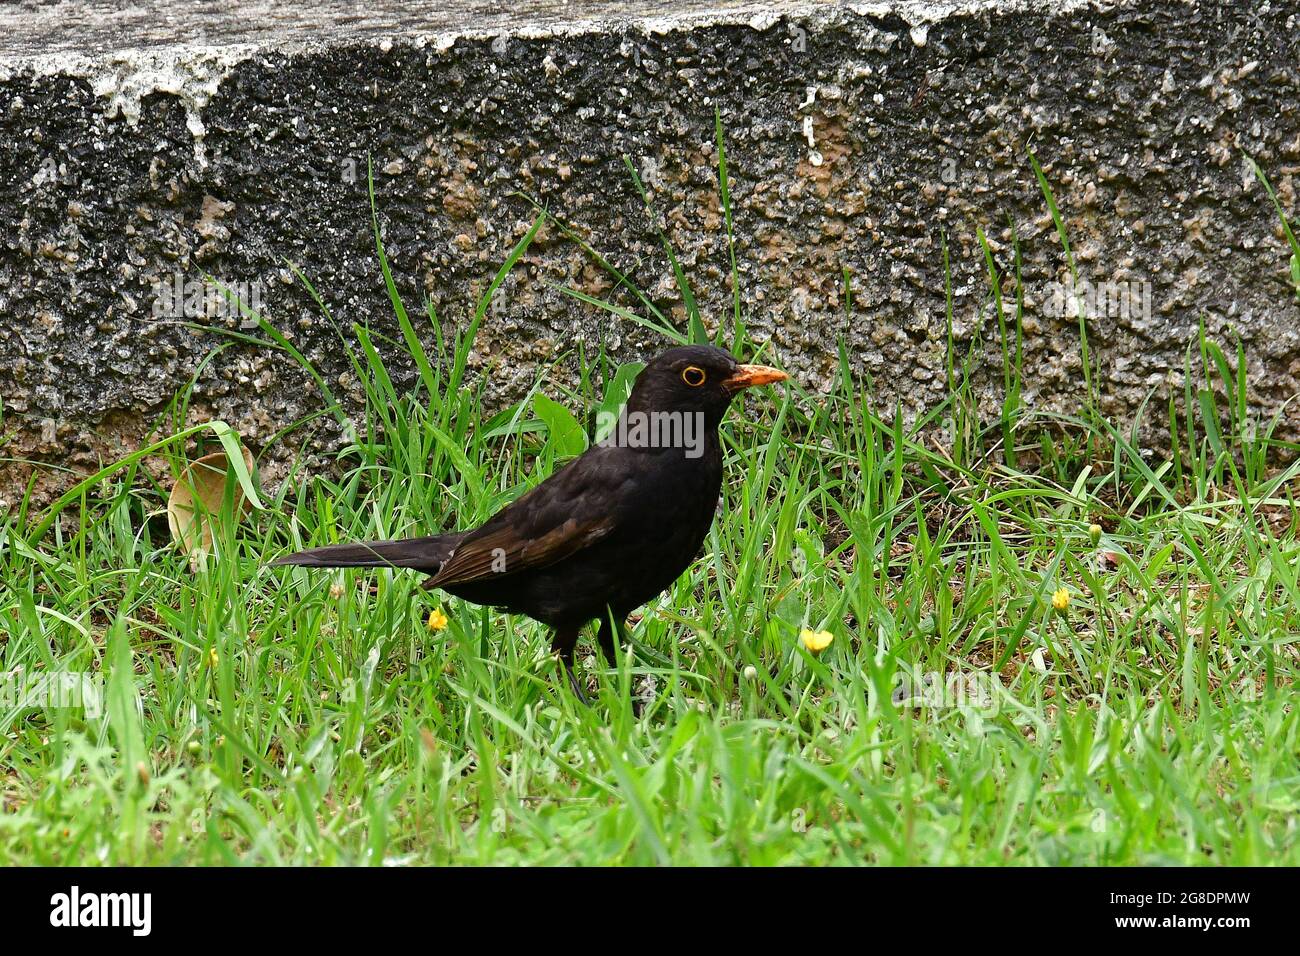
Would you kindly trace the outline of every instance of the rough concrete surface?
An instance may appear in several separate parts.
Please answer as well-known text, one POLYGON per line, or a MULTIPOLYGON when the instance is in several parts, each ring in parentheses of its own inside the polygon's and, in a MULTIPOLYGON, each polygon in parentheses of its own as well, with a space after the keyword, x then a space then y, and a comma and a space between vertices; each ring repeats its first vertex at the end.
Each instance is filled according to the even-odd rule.
MULTIPOLYGON (((225 418, 260 452, 278 429, 322 407, 319 392, 287 356, 223 336, 238 317, 158 318, 160 290, 210 275, 258 294, 263 312, 356 408, 361 392, 333 329, 285 264, 309 276, 338 323, 362 322, 400 342, 374 253, 365 183, 366 157, 373 158, 383 232, 398 287, 414 315, 429 298, 444 323, 464 325, 485 285, 533 218, 530 197, 559 213, 680 321, 682 312, 656 229, 666 229, 710 322, 730 311, 725 234, 715 180, 714 107, 726 125, 741 283, 750 327, 775 358, 813 389, 831 381, 839 338, 885 402, 917 411, 943 398, 946 337, 942 235, 948 235, 959 345, 983 332, 982 394, 990 410, 1000 405, 1001 367, 978 226, 985 230, 1001 271, 1011 271, 1013 224, 1025 259, 1026 398, 1034 406, 1077 410, 1083 393, 1077 323, 1052 297, 1067 268, 1026 154, 1032 147, 1054 187, 1083 278, 1121 297, 1103 301, 1088 323, 1105 412, 1129 420, 1150 390, 1176 386, 1186 347, 1202 318, 1214 336, 1241 335, 1251 356, 1252 402, 1267 415, 1300 389, 1300 314, 1279 219, 1242 157, 1257 159, 1293 217, 1300 154, 1300 4, 962 2, 958 3, 623 2, 299 4, 170 1, 142 6, 118 2, 17 3, 0 7, 0 398, 0 457, 87 468, 138 447, 166 403, 198 373, 191 416, 225 418), (623 165, 627 155, 650 191, 655 217, 648 216, 623 165), (844 269, 852 275, 852 315, 843 308, 844 269)), ((549 227, 512 273, 483 330, 474 361, 495 402, 519 397, 547 358, 602 342, 621 358, 643 357, 658 345, 653 335, 561 293, 563 284, 636 306, 584 252, 549 227)), ((26 480, 30 465, 0 462, 0 499, 26 480)), ((396 345, 385 354, 401 383, 415 378, 396 345)), ((1284 411, 1283 434, 1300 438, 1300 405, 1284 411)), ((271 471, 294 451, 294 436, 269 450, 271 471)), ((321 424, 312 448, 325 449, 338 435, 321 424)))

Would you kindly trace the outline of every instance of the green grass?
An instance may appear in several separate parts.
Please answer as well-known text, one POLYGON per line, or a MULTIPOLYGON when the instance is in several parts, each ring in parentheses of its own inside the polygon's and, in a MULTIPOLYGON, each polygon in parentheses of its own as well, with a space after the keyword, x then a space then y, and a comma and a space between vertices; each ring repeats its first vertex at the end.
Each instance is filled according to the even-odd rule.
MULTIPOLYGON (((48 510, 22 505, 0 521, 0 672, 90 671, 105 676, 104 713, 0 706, 0 863, 971 864, 1300 863, 1300 721, 1295 708, 1300 582, 1294 467, 1274 466, 1295 453, 1248 411, 1244 355, 1201 337, 1189 344, 1184 388, 1142 414, 1166 417, 1174 439, 1163 455, 1143 457, 1130 432, 1098 416, 1090 377, 1078 417, 1039 414, 1022 405, 1020 252, 999 264, 985 246, 1007 400, 996 420, 984 423, 975 404, 978 342, 960 356, 949 335, 949 399, 914 423, 877 404, 845 355, 833 390, 739 403, 725 423, 726 501, 699 560, 630 630, 635 650, 613 670, 585 661, 597 699, 588 709, 568 694, 541 626, 421 591, 414 574, 267 569, 267 559, 305 545, 471 526, 547 474, 586 441, 596 408, 617 405, 635 371, 600 354, 563 357, 581 370, 572 389, 543 369, 530 395, 506 409, 487 410, 465 360, 494 290, 535 235, 545 215, 506 260, 468 328, 452 335, 434 313, 408 315, 378 248, 401 339, 359 326, 338 330, 369 400, 333 477, 291 474, 197 571, 169 545, 159 516, 166 489, 142 465, 163 454, 177 474, 188 441, 233 438, 220 424, 177 435, 187 393, 160 425, 161 441, 84 482, 48 510), (397 347, 414 356, 419 383, 406 394, 393 385, 380 354, 397 347), (799 643, 801 629, 830 630, 835 641, 816 656, 799 643), (451 619, 438 633, 424 626, 434 605, 451 619), (1016 276, 1015 298, 1001 295, 1004 274, 1016 276), (1054 591, 1070 594, 1066 611, 1052 609, 1054 591)), ((708 334, 678 267, 690 322, 679 332, 642 297, 640 313, 587 300, 680 340, 708 334)), ((724 341, 750 355, 738 290, 724 341)), ((266 322, 252 339, 305 361, 266 322)), ((327 415, 342 416, 318 375, 327 415)))

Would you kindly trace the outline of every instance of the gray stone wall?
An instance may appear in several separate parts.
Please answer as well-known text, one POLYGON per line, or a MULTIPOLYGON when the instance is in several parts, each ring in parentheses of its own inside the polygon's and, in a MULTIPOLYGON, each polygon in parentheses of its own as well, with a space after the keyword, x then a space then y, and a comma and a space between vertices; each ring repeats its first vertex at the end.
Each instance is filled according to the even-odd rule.
MULTIPOLYGON (((682 311, 655 228, 667 230, 709 322, 731 311, 726 242, 716 183, 715 107, 726 126, 741 285, 749 328, 809 388, 830 382, 840 339, 883 403, 918 411, 943 399, 946 343, 942 235, 950 248, 958 345, 983 332, 981 395, 991 411, 1001 403, 1001 360, 977 226, 986 232, 1001 271, 1010 272, 1013 229, 1021 244, 1026 300, 1025 398, 1037 407, 1077 410, 1083 391, 1077 322, 1060 307, 1065 261, 1027 155, 1033 149, 1055 190, 1082 276, 1101 290, 1089 328, 1104 411, 1130 421, 1145 396, 1177 384, 1185 350, 1202 318, 1215 336, 1241 335, 1251 356, 1251 401, 1266 415, 1300 389, 1300 315, 1279 220, 1242 156, 1259 161, 1292 216, 1300 158, 1300 4, 1064 3, 545 3, 524 11, 383 0, 358 15, 347 4, 315 3, 287 14, 269 4, 160 4, 143 13, 123 3, 22 4, 0 8, 0 370, 5 456, 86 468, 139 446, 170 398, 198 372, 192 416, 225 418, 259 451, 280 428, 322 406, 320 394, 287 356, 176 322, 162 291, 211 275, 258 295, 265 314, 354 406, 361 393, 332 328, 285 264, 307 274, 342 327, 362 322, 400 342, 374 253, 364 169, 373 157, 382 228, 398 287, 413 315, 429 299, 444 323, 459 325, 533 216, 532 199, 559 214, 681 322, 682 311), (648 217, 623 164, 627 155, 650 192, 656 218, 648 217), (852 312, 844 311, 844 270, 852 277, 852 312)), ((561 293, 561 285, 636 306, 585 253, 549 226, 514 271, 483 329, 473 366, 497 403, 520 396, 542 360, 603 342, 623 359, 656 349, 655 337, 561 293)), ((0 463, 0 496, 26 480, 28 467, 0 463)), ((415 380, 397 346, 384 353, 401 381, 415 380)), ((1284 412, 1283 435, 1300 438, 1300 407, 1284 412)), ((294 437, 269 452, 270 474, 294 449, 294 437)), ((199 323, 238 330, 239 318, 216 314, 199 323)), ((338 437, 325 425, 315 435, 317 451, 338 437)))

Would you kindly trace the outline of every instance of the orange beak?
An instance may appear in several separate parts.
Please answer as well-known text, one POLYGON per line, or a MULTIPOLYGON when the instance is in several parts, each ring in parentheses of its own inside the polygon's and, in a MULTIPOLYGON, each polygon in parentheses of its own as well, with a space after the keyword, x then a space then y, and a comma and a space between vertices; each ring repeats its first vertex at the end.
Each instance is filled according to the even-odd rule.
POLYGON ((739 365, 734 373, 722 382, 723 387, 731 391, 738 391, 742 389, 784 381, 789 378, 788 374, 771 367, 760 365, 739 365))

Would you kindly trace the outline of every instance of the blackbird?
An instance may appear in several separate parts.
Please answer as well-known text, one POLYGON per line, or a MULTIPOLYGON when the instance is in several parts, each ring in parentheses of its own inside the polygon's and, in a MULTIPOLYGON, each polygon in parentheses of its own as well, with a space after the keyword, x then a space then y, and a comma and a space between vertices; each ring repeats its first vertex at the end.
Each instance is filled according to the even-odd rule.
POLYGON ((721 490, 723 454, 717 429, 731 401, 741 389, 786 380, 787 374, 767 366, 739 364, 721 348, 696 345, 668 349, 643 368, 610 434, 473 530, 407 539, 336 545, 303 551, 275 560, 275 565, 412 568, 430 575, 423 588, 440 588, 461 599, 527 615, 553 628, 552 650, 560 656, 576 696, 586 701, 573 673, 574 649, 582 626, 599 618, 598 644, 610 664, 616 664, 615 627, 622 638, 626 615, 669 587, 696 557, 712 522, 721 490))

